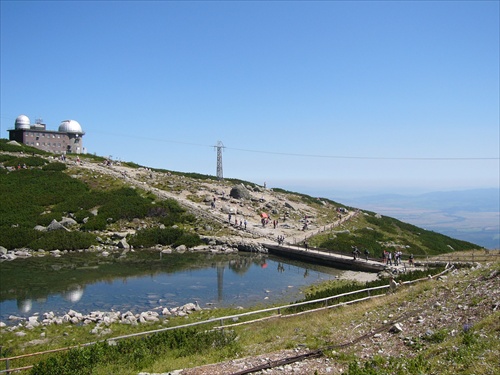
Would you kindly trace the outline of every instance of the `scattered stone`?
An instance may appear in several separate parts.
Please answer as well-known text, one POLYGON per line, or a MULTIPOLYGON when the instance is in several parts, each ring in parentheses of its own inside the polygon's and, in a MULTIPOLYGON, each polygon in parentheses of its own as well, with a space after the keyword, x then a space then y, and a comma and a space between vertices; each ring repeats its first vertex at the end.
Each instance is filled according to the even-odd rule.
POLYGON ((63 226, 67 228, 78 225, 77 221, 71 218, 65 217, 66 218, 62 218, 62 219, 59 223, 63 226))
POLYGON ((390 329, 389 332, 394 333, 399 333, 403 331, 403 329, 400 323, 398 323, 394 324, 390 329))

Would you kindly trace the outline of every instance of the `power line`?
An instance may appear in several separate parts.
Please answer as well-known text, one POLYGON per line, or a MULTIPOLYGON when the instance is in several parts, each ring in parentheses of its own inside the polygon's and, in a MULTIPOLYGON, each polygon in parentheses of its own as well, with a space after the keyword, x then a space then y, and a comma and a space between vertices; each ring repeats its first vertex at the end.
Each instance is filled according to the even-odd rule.
MULTIPOLYGON (((369 156, 343 155, 325 155, 317 154, 295 153, 260 150, 247 149, 223 146, 224 149, 245 152, 264 154, 299 157, 335 159, 372 160, 385 160, 430 161, 470 161, 493 160, 500 160, 500 157, 391 157, 369 156)), ((190 145, 200 147, 208 147, 212 148, 215 146, 182 141, 169 140, 158 138, 152 138, 140 136, 134 136, 130 135, 105 133, 101 132, 94 132, 97 133, 115 136, 119 136, 137 139, 141 139, 151 141, 171 143, 190 145)))
POLYGON ((279 155, 303 157, 320 158, 343 159, 352 159, 375 160, 500 160, 500 157, 432 157, 387 157, 365 156, 356 156, 334 155, 305 154, 301 153, 288 153, 284 152, 262 151, 245 149, 226 147, 226 149, 230 150, 234 150, 248 152, 279 155))

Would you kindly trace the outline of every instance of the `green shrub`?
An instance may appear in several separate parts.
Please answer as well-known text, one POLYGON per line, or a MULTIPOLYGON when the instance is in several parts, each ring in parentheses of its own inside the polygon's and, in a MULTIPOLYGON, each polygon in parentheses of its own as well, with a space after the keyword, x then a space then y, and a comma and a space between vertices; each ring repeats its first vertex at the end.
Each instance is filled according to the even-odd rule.
POLYGON ((73 212, 74 216, 74 218, 78 223, 83 224, 84 219, 87 218, 90 220, 91 217, 93 217, 93 215, 90 211, 83 209, 78 209, 80 210, 75 210, 75 212, 73 212))
POLYGON ((26 165, 26 167, 41 167, 48 163, 47 162, 46 160, 40 157, 30 156, 32 157, 17 157, 4 162, 4 165, 16 168, 20 166, 26 165))
POLYGON ((97 343, 91 346, 60 353, 38 363, 32 368, 30 373, 34 375, 84 375, 94 373, 100 366, 108 368, 114 365, 120 365, 132 369, 136 372, 152 364, 158 356, 170 355, 174 358, 193 355, 213 350, 220 350, 229 347, 233 347, 233 352, 237 350, 236 336, 234 332, 220 331, 205 331, 194 329, 179 329, 155 334, 141 338, 117 341, 115 345, 109 345, 105 342, 97 343))
POLYGON ((107 226, 107 221, 105 217, 103 216, 90 216, 87 222, 81 226, 81 230, 86 231, 96 231, 105 230, 107 226))
POLYGON ((440 343, 444 341, 448 335, 449 334, 448 329, 444 328, 443 328, 429 335, 425 335, 421 338, 425 341, 432 343, 440 343))
POLYGON ((78 231, 68 232, 64 230, 57 230, 55 231, 45 232, 38 238, 28 244, 28 248, 35 249, 54 250, 58 249, 71 250, 84 249, 89 248, 92 244, 97 244, 95 236, 89 233, 81 232, 78 231))
POLYGON ((4 163, 3 162, 12 160, 16 158, 15 156, 6 154, 0 154, 0 163, 4 163))
POLYGON ((63 171, 67 169, 67 168, 66 164, 59 162, 55 162, 44 165, 42 168, 45 171, 63 171))
POLYGON ((32 229, 17 227, 5 227, 0 230, 0 245, 10 250, 13 249, 27 247, 30 242, 34 241, 40 237, 43 233, 32 229))

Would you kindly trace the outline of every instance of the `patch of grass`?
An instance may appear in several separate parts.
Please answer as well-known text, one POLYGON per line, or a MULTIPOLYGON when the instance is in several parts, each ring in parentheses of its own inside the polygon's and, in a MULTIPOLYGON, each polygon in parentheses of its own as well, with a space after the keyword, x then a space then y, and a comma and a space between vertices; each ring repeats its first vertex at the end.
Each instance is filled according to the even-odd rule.
POLYGON ((416 256, 448 253, 454 251, 465 251, 479 248, 480 247, 465 241, 458 240, 399 221, 389 217, 376 217, 369 214, 365 215, 357 215, 349 221, 329 231, 318 234, 309 239, 309 243, 313 246, 351 255, 353 245, 362 250, 368 249, 372 257, 381 258, 384 249, 395 249, 402 250, 407 257, 410 252, 416 256))
POLYGON ((100 342, 88 347, 75 349, 52 356, 36 364, 30 373, 40 375, 46 374, 48 375, 108 373, 111 369, 121 374, 137 372, 141 369, 151 366, 158 356, 174 358, 191 356, 213 351, 220 351, 224 349, 229 353, 238 352, 238 345, 236 341, 236 336, 233 331, 207 331, 199 329, 178 329, 180 330, 167 331, 136 339, 125 339, 109 344, 105 342, 100 342), (230 345, 231 349, 227 350, 230 345))

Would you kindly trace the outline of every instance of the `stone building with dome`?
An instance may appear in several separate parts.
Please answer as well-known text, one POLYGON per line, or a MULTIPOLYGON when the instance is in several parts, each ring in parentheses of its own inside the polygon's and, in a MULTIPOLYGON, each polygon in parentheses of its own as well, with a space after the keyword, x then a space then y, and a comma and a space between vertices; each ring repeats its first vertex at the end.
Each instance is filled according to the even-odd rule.
POLYGON ((46 125, 38 118, 33 125, 30 120, 26 115, 21 115, 16 118, 14 129, 9 129, 9 140, 13 140, 42 150, 54 153, 63 154, 69 153, 78 154, 85 153, 82 140, 84 133, 79 123, 74 120, 66 120, 62 121, 57 131, 46 130, 46 125))

